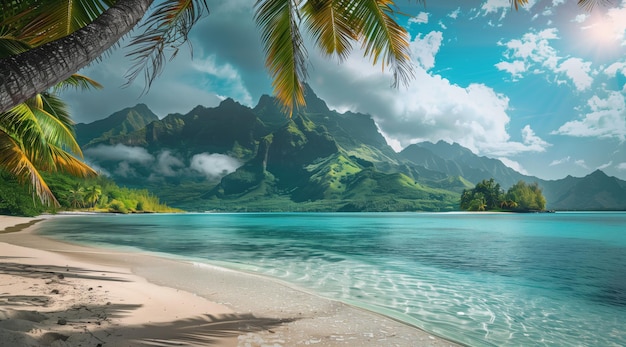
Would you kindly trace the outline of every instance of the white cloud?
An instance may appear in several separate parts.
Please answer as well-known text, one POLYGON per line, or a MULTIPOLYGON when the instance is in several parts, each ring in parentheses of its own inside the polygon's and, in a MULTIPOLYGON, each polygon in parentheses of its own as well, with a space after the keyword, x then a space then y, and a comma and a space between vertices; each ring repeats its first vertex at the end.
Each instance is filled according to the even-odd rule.
POLYGON ((621 7, 617 8, 617 7, 609 9, 607 13, 607 18, 608 16, 610 22, 612 34, 614 34, 616 39, 620 42, 622 46, 626 46, 626 1, 622 1, 621 7))
POLYGON ((180 173, 175 169, 184 167, 185 165, 182 160, 173 156, 169 150, 165 150, 157 155, 157 161, 155 165, 155 171, 163 176, 168 177, 174 177, 180 173))
POLYGON ((569 58, 560 64, 555 71, 564 73, 568 77, 571 79, 575 86, 578 91, 582 91, 590 88, 591 84, 593 83, 593 79, 590 75, 591 69, 591 62, 586 62, 579 58, 569 58))
POLYGON ((589 17, 589 15, 587 14, 578 14, 572 21, 574 22, 581 23, 585 22, 589 17))
MULTIPOLYGON (((476 153, 487 155, 509 156, 524 152, 546 150, 541 146, 547 146, 531 131, 525 130, 525 142, 512 141, 507 129, 510 119, 508 115, 509 99, 504 95, 483 84, 473 83, 466 86, 455 84, 437 74, 431 74, 418 65, 414 71, 415 77, 407 88, 392 89, 388 87, 390 75, 382 73, 356 53, 349 57, 340 70, 329 64, 316 64, 316 78, 311 80, 312 88, 333 108, 339 110, 349 110, 371 114, 389 143, 397 150, 416 142, 427 141, 435 142, 442 140, 449 142, 456 142, 476 153)), ((413 44, 425 44, 420 41, 413 44)))
POLYGON ((121 162, 120 162, 114 172, 117 176, 126 177, 132 177, 137 176, 137 174, 136 170, 132 167, 131 167, 129 163, 125 161, 121 162))
POLYGON ((422 24, 427 24, 429 20, 429 13, 425 12, 420 12, 418 15, 409 19, 408 23, 413 24, 411 23, 422 24))
POLYGON ((253 106, 253 101, 249 92, 246 88, 238 70, 228 63, 220 64, 216 63, 216 55, 211 55, 202 60, 195 59, 192 63, 194 69, 202 73, 209 75, 208 83, 211 84, 221 83, 222 84, 219 89, 222 92, 226 92, 226 94, 246 105, 253 106))
POLYGON ((523 77, 523 73, 527 71, 524 61, 520 60, 515 60, 512 62, 500 62, 494 65, 500 70, 508 72, 515 79, 523 77))
POLYGON ((511 159, 504 157, 499 157, 498 159, 505 165, 510 168, 520 173, 525 175, 529 175, 529 174, 523 167, 519 162, 511 160, 511 159))
POLYGON ((121 144, 114 145, 99 145, 95 147, 84 150, 84 154, 86 157, 90 157, 99 161, 117 161, 131 163, 137 163, 145 165, 153 162, 155 158, 143 147, 138 147, 128 146, 121 144))
POLYGON ((190 168, 206 176, 211 179, 219 178, 235 171, 241 164, 237 159, 223 154, 217 154, 201 153, 193 156, 191 160, 190 168))
MULTIPOLYGON (((486 0, 481 7, 481 15, 485 16, 493 13, 496 14, 500 13, 500 17, 499 20, 502 21, 506 16, 506 15, 513 7, 510 0, 486 0)), ((536 2, 535 0, 530 0, 527 4, 519 8, 529 12, 536 2)))
POLYGON ((565 163, 570 162, 571 158, 572 157, 568 156, 561 159, 557 159, 552 161, 549 165, 550 166, 555 166, 560 165, 565 163))
POLYGON ((587 104, 590 111, 580 120, 569 121, 563 125, 557 130, 551 133, 558 134, 579 137, 615 138, 622 142, 626 140, 626 103, 625 96, 619 92, 613 91, 604 99, 597 96, 590 98, 587 104))
MULTIPOLYGON (((510 58, 515 58, 546 65, 546 62, 552 61, 554 57, 557 57, 557 52, 550 44, 551 40, 559 39, 557 28, 547 28, 537 33, 531 32, 524 34, 521 39, 513 39, 504 44, 508 48, 504 55, 510 58)), ((553 64, 548 64, 549 66, 553 64)))
POLYGON ((586 169, 588 169, 588 165, 587 167, 585 160, 581 159, 579 160, 574 161, 574 162, 576 165, 586 169))
POLYGON ((453 19, 457 19, 461 11, 460 7, 457 8, 457 9, 448 14, 448 17, 453 19))
POLYGON ((413 59, 421 65, 424 69, 428 70, 434 67, 435 63, 435 56, 440 48, 443 36, 441 32, 437 31, 433 31, 425 35, 423 39, 422 39, 420 34, 410 42, 410 48, 413 59))
POLYGON ((483 16, 493 13, 498 13, 502 12, 500 19, 501 20, 505 17, 507 12, 511 8, 511 4, 509 0, 486 0, 481 7, 482 12, 483 16))
POLYGON ((603 170, 612 166, 613 162, 612 161, 608 161, 610 162, 601 165, 596 168, 599 170, 603 170))
POLYGON ((616 165, 616 167, 619 171, 620 170, 626 171, 626 162, 623 162, 616 165))
MULTIPOLYGON (((524 73, 530 71, 534 73, 543 73, 550 71, 556 74, 565 76, 573 85, 577 91, 584 91, 589 89, 592 85, 594 81, 593 76, 596 72, 592 70, 591 63, 580 58, 574 57, 570 57, 562 61, 562 58, 558 56, 557 50, 551 45, 551 41, 559 39, 558 32, 556 28, 547 28, 537 33, 531 32, 524 34, 521 39, 514 39, 504 43, 499 43, 507 48, 503 56, 513 61, 503 61, 495 65, 499 70, 508 72, 512 76, 514 80, 522 78, 524 73)), ((558 78, 554 80, 558 85, 566 82, 558 78)))

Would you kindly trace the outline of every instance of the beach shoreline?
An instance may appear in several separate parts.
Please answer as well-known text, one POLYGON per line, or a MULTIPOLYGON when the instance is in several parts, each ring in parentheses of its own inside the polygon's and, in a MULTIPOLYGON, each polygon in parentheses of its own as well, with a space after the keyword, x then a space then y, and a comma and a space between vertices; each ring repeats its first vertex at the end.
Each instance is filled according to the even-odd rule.
POLYGON ((164 341, 190 346, 297 346, 301 345, 332 346, 453 346, 457 344, 379 314, 318 296, 269 278, 208 265, 201 265, 139 252, 129 252, 69 244, 36 235, 37 225, 28 224, 42 218, 0 217, 0 230, 21 225, 24 229, 18 232, 0 234, 2 293, 0 312, 0 340, 21 339, 19 345, 27 346, 51 340, 59 346, 89 345, 114 346, 158 345, 164 341), (18 319, 25 315, 35 315, 40 322, 18 319), (18 329, 9 329, 13 323, 18 329))

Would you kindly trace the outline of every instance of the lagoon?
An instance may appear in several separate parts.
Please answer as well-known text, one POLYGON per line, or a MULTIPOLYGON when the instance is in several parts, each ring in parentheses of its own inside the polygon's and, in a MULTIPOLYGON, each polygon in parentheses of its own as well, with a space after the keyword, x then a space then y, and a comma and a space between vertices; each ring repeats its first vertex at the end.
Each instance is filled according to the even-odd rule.
POLYGON ((191 261, 198 265, 213 264, 275 278, 324 296, 384 314, 455 341, 474 346, 580 345, 585 346, 626 346, 626 237, 626 212, 591 213, 577 212, 548 214, 384 213, 256 213, 234 214, 102 215, 50 219, 41 224, 39 230, 44 235, 72 242, 98 246, 137 249, 191 261))

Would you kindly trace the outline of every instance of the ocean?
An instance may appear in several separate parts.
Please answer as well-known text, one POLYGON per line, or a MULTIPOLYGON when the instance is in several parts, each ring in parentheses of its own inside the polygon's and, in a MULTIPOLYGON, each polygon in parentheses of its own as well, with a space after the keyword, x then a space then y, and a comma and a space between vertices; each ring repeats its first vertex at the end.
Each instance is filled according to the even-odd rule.
POLYGON ((43 235, 81 244, 143 250, 192 261, 198 264, 207 263, 276 278, 320 295, 378 312, 463 344, 477 346, 626 346, 626 212, 573 212, 542 214, 428 213, 264 213, 206 214, 94 215, 50 219, 38 227, 43 235))

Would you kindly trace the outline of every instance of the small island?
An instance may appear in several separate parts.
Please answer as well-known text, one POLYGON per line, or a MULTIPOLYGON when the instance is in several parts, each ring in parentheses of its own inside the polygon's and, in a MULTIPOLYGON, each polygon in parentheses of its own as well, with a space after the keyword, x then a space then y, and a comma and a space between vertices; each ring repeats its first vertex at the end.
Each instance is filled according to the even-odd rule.
POLYGON ((545 212, 546 200, 542 193, 542 190, 537 183, 528 184, 521 180, 506 191, 492 178, 489 180, 483 180, 477 184, 474 189, 467 189, 462 192, 460 204, 460 209, 468 211, 491 211, 514 212, 545 212))

